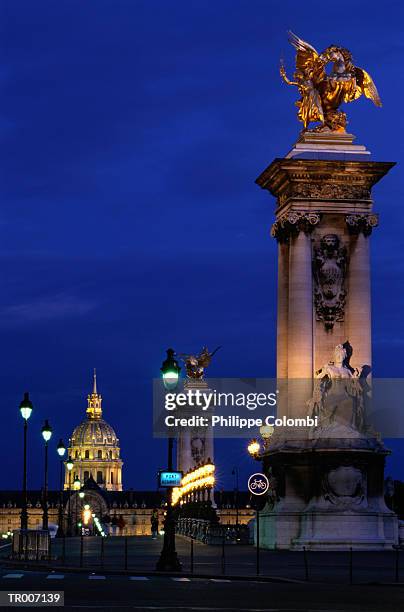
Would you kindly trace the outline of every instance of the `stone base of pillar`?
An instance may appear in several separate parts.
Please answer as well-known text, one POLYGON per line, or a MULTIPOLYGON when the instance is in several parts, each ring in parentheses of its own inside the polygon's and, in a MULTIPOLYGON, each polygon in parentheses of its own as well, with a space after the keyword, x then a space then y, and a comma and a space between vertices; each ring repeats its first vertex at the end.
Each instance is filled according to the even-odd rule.
POLYGON ((331 551, 346 550, 351 547, 355 550, 391 550, 398 542, 398 526, 397 517, 391 513, 356 513, 294 512, 274 512, 264 509, 260 516, 260 548, 275 550, 303 550, 327 550, 331 551), (303 532, 300 538, 299 532, 303 532))
POLYGON ((307 448, 294 451, 290 448, 269 453, 264 461, 265 469, 270 470, 277 482, 277 498, 266 506, 260 516, 260 544, 262 548, 275 549, 346 550, 350 547, 357 550, 376 550, 389 549, 398 544, 398 518, 385 504, 383 475, 385 456, 389 453, 379 441, 368 441, 368 450, 363 449, 362 441, 353 449, 351 440, 345 449, 333 447, 316 449, 307 444, 307 448))

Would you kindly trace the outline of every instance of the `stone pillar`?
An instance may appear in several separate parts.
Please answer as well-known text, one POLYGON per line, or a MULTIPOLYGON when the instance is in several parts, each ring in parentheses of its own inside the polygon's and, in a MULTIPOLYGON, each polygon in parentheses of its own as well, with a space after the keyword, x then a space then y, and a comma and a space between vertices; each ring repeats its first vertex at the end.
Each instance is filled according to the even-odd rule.
POLYGON ((348 228, 350 232, 350 258, 348 272, 347 324, 348 338, 354 349, 353 359, 355 364, 372 366, 371 333, 371 302, 369 237, 373 228, 377 225, 377 215, 351 215, 346 218, 348 228))
POLYGON ((289 245, 285 242, 280 241, 278 245, 278 291, 277 314, 277 379, 286 379, 288 375, 288 312, 289 272, 289 245))
POLYGON ((289 322, 288 329, 288 336, 290 340, 288 344, 288 362, 287 366, 288 378, 311 379, 313 374, 313 308, 312 285, 312 260, 310 236, 303 231, 299 232, 291 241, 289 259, 289 288, 288 292, 289 300, 288 318, 289 322))
MULTIPOLYGON (((344 423, 344 409, 354 416, 355 404, 345 397, 342 406, 323 403, 325 392, 313 383, 317 369, 330 367, 327 381, 332 383, 333 349, 348 340, 353 351, 349 365, 358 369, 371 363, 371 331, 369 235, 378 221, 372 210, 371 188, 393 167, 392 163, 370 161, 368 153, 344 140, 344 150, 334 149, 329 151, 322 140, 324 135, 310 134, 310 147, 296 147, 287 158, 278 158, 257 178, 258 185, 276 197, 276 219, 271 233, 279 242, 277 376, 286 378, 287 411, 290 417, 310 416, 327 407, 330 415, 323 428, 277 428, 263 453, 263 469, 276 481, 276 496, 268 502, 261 516, 261 546, 268 548, 335 550, 345 550, 348 545, 360 549, 387 549, 397 544, 397 516, 386 508, 383 499, 383 473, 385 456, 389 453, 382 441, 369 434, 365 426, 353 420, 344 423)), ((337 141, 341 136, 327 134, 326 138, 337 141)))

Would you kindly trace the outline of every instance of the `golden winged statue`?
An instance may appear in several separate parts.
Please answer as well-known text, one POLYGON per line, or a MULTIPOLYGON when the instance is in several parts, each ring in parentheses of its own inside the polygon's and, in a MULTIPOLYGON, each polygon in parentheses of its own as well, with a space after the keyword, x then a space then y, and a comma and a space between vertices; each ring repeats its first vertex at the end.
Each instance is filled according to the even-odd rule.
POLYGON ((302 98, 295 103, 298 107, 298 119, 303 123, 304 131, 324 131, 344 132, 347 124, 346 113, 338 109, 342 103, 354 101, 363 94, 381 108, 382 104, 377 89, 371 77, 364 69, 354 66, 351 53, 348 49, 333 45, 325 49, 322 53, 318 53, 312 46, 289 31, 288 35, 289 41, 296 50, 296 69, 293 76, 293 80, 288 80, 282 60, 279 73, 286 83, 297 87, 302 98), (313 122, 320 122, 318 126, 310 130, 308 125, 313 122), (329 63, 333 64, 328 75, 326 69, 329 63))
POLYGON ((203 347, 201 352, 197 355, 180 354, 180 356, 184 363, 185 363, 187 376, 190 379, 203 379, 204 374, 204 370, 210 365, 213 355, 222 347, 218 346, 211 354, 207 347, 203 347))

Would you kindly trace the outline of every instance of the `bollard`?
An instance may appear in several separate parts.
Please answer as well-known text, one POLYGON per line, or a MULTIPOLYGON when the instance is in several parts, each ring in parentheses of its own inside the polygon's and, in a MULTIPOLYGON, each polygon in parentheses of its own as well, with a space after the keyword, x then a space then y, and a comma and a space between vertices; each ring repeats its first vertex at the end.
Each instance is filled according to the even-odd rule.
POLYGON ((192 575, 194 571, 194 540, 191 536, 191 547, 190 552, 191 550, 191 555, 190 564, 191 566, 190 569, 192 575))
POLYGON ((105 537, 101 536, 101 547, 100 556, 101 566, 103 569, 104 565, 104 538, 105 537))
POLYGON ((309 581, 309 575, 308 560, 305 546, 303 546, 303 553, 305 572, 305 580, 308 581, 309 581))
POLYGON ((124 569, 127 570, 128 568, 128 539, 125 535, 125 541, 124 558, 124 569))
POLYGON ((349 584, 352 585, 353 583, 353 551, 352 547, 350 547, 349 566, 349 584))
POLYGON ((225 575, 225 535, 223 535, 222 544, 222 555, 221 559, 222 571, 222 575, 225 575))
POLYGON ((395 582, 399 582, 399 549, 398 546, 395 550, 395 582))
POLYGON ((80 567, 83 567, 83 534, 81 531, 80 542, 80 567))

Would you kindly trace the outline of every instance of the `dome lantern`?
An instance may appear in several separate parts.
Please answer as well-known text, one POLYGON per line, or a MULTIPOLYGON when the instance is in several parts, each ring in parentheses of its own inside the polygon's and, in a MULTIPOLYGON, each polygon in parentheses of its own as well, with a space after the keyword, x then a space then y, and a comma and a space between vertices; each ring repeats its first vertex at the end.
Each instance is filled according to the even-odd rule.
POLYGON ((87 414, 88 418, 93 419, 98 419, 102 418, 102 397, 97 391, 96 369, 94 369, 93 388, 93 392, 88 395, 88 400, 87 414))

